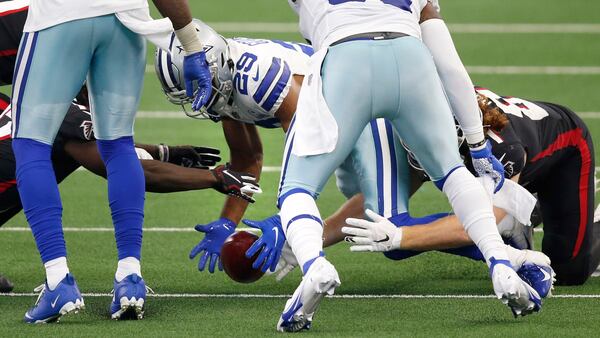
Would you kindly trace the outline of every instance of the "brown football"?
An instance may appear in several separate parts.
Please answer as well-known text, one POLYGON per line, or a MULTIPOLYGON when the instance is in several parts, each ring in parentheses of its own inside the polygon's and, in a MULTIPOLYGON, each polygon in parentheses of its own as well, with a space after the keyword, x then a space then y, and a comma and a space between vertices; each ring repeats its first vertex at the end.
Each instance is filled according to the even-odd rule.
POLYGON ((221 248, 221 260, 224 270, 230 278, 239 283, 251 283, 261 278, 264 274, 262 271, 252 268, 252 264, 259 254, 259 251, 251 258, 246 258, 245 253, 258 238, 258 236, 245 231, 239 231, 228 237, 221 248))

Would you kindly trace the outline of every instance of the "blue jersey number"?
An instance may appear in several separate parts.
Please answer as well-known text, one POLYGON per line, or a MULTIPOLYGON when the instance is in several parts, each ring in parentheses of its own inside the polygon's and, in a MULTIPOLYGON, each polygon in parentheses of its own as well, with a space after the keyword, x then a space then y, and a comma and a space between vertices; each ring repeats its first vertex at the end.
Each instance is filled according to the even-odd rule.
MULTIPOLYGON (((401 9, 412 13, 412 11, 410 7, 413 1, 409 0, 381 0, 383 3, 397 7, 401 9)), ((328 0, 331 5, 336 5, 349 2, 364 2, 367 0, 328 0)))
POLYGON ((248 83, 249 75, 247 74, 252 68, 254 64, 257 60, 257 56, 251 53, 245 52, 247 53, 242 54, 238 61, 236 65, 236 73, 233 79, 234 86, 237 91, 241 94, 248 95, 248 83))

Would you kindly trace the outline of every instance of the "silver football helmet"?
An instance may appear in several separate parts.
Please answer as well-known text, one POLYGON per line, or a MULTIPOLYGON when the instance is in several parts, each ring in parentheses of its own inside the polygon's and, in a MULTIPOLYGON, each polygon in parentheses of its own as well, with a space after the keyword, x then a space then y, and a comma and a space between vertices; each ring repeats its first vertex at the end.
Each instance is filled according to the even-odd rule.
MULTIPOLYGON (((185 109, 185 104, 190 103, 194 100, 186 95, 186 91, 183 70, 183 62, 185 53, 176 35, 172 33, 168 51, 157 48, 155 55, 155 70, 164 92, 171 103, 182 106, 185 113, 190 117, 203 119, 208 118, 217 122, 225 112, 231 110, 232 98, 232 84, 233 62, 230 58, 229 48, 226 40, 209 26, 197 19, 193 19, 200 40, 204 45, 207 61, 212 77, 213 92, 208 104, 198 112, 189 111, 185 109)), ((195 87, 194 92, 198 91, 195 87)))

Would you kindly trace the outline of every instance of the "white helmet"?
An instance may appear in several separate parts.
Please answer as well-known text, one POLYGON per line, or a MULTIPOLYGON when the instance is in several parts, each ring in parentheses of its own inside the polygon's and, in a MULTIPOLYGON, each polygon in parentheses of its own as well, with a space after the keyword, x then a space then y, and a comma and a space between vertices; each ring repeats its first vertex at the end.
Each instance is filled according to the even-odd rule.
POLYGON ((205 23, 197 19, 193 19, 200 40, 204 45, 204 49, 212 78, 213 93, 206 106, 198 112, 188 112, 183 105, 193 102, 193 98, 187 97, 183 71, 183 62, 185 53, 176 35, 172 33, 168 51, 157 48, 155 55, 155 70, 164 92, 171 103, 182 106, 186 115, 195 118, 209 118, 214 121, 220 120, 220 112, 230 110, 232 102, 232 82, 233 62, 230 58, 228 45, 225 39, 205 23))

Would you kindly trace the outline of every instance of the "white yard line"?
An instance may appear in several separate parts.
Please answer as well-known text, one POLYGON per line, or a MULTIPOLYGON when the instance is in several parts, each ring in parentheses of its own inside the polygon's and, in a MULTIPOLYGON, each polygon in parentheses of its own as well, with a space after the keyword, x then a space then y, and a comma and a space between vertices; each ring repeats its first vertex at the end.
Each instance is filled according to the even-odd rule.
MULTIPOLYGON (((143 228, 144 232, 171 233, 182 233, 197 232, 193 227, 147 227, 143 228)), ((65 232, 112 232, 115 230, 111 227, 64 227, 63 230, 65 232)), ((0 232, 28 232, 31 230, 27 227, 0 227, 0 232)), ((243 227, 239 228, 236 228, 236 231, 242 231, 257 232, 260 230, 256 229, 247 227, 243 227)), ((535 228, 533 232, 543 232, 543 228, 535 228)))
MULTIPOLYGON (((508 33, 515 34, 561 34, 565 33, 578 34, 600 34, 600 24, 589 24, 567 23, 546 24, 498 23, 491 24, 487 23, 478 23, 454 24, 450 23, 448 25, 452 33, 461 34, 472 34, 489 33, 504 34, 508 33)), ((213 22, 208 24, 220 33, 234 33, 243 35, 244 32, 263 33, 298 33, 298 22, 213 22)))
MULTIPOLYGON (((453 295, 419 294, 393 294, 385 295, 363 294, 353 294, 339 295, 327 296, 328 298, 341 299, 495 299, 495 295, 475 295, 471 294, 459 295, 461 294, 453 295)), ((244 299, 253 298, 258 299, 281 298, 288 298, 292 295, 282 294, 214 294, 192 293, 175 293, 171 294, 148 294, 147 296, 151 298, 217 298, 244 299)), ((552 298, 573 299, 596 299, 600 298, 600 294, 561 294, 559 295, 553 295, 552 298)), ((10 293, 6 294, 0 294, 0 297, 34 297, 39 295, 36 293, 10 293)), ((83 293, 83 297, 112 297, 111 293, 83 293)))
POLYGON ((470 74, 477 74, 492 75, 496 74, 523 75, 600 75, 600 67, 590 66, 465 66, 470 74))

